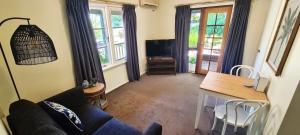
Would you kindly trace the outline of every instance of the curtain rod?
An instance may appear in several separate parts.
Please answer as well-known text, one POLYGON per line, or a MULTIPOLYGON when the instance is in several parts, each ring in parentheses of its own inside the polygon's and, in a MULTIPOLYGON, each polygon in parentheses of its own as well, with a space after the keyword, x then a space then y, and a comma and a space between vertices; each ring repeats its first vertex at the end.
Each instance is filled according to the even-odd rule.
POLYGON ((175 8, 179 6, 190 5, 191 6, 204 5, 208 4, 206 5, 210 4, 223 3, 234 2, 234 0, 220 0, 216 1, 212 1, 204 2, 199 2, 189 3, 179 4, 175 5, 175 8))
POLYGON ((113 1, 101 0, 88 0, 91 2, 96 2, 102 4, 110 4, 119 5, 128 4, 138 6, 140 5, 136 3, 122 2, 113 1))

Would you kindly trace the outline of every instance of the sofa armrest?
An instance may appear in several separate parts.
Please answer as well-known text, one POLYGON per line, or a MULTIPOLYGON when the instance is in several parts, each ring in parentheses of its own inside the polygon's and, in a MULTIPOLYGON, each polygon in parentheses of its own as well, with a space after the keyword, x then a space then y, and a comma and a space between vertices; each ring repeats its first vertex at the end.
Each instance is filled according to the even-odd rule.
POLYGON ((156 123, 152 123, 144 132, 143 135, 162 135, 162 126, 160 124, 156 123))
MULTIPOLYGON (((87 101, 83 92, 83 91, 82 87, 77 87, 70 89, 54 96, 44 100, 48 101, 55 102, 60 104, 72 110, 76 109, 80 106, 88 104, 87 103, 87 101)), ((41 104, 41 103, 42 102, 38 103, 41 104)))

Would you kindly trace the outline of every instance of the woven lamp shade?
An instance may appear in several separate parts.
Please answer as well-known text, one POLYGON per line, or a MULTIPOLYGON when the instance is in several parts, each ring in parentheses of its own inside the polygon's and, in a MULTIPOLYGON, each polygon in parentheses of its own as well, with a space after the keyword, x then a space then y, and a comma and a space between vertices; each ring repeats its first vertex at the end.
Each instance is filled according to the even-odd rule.
POLYGON ((10 43, 11 43, 11 47, 14 58, 17 65, 33 65, 51 62, 57 59, 57 55, 52 41, 48 35, 37 26, 35 25, 20 25, 13 34, 10 43))

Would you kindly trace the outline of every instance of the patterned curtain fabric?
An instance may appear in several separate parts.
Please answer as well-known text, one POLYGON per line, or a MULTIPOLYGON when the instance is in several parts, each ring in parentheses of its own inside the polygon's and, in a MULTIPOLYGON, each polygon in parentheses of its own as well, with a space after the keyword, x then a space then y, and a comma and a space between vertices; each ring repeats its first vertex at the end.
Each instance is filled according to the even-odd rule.
POLYGON ((84 79, 90 82, 96 80, 100 82, 105 83, 103 72, 99 56, 97 50, 96 46, 96 42, 89 16, 89 7, 88 0, 66 0, 67 16, 71 41, 75 71, 76 82, 77 86, 81 86, 84 79))
POLYGON ((186 6, 180 6, 176 7, 175 27, 175 33, 176 51, 176 56, 177 66, 176 68, 177 72, 182 73, 188 72, 188 46, 189 32, 190 26, 191 10, 189 5, 184 5, 186 6))
POLYGON ((251 5, 251 0, 236 0, 235 2, 235 6, 231 26, 230 24, 230 29, 227 41, 227 45, 225 49, 223 62, 222 67, 222 73, 226 73, 229 74, 230 70, 233 66, 242 64, 244 49, 245 38, 247 29, 248 19, 249 14, 251 5))
POLYGON ((137 40, 136 29, 137 25, 136 24, 136 17, 135 6, 133 5, 123 5, 123 16, 125 31, 126 46, 127 56, 127 65, 126 63, 127 68, 128 78, 130 82, 137 80, 139 80, 140 76, 139 63, 138 55, 137 40))

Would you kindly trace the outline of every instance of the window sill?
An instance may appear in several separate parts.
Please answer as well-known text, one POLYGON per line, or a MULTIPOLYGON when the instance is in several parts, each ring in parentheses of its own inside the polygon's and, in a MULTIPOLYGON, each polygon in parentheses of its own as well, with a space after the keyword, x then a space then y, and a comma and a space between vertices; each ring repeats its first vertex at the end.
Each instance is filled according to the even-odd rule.
POLYGON ((125 64, 127 61, 124 60, 113 64, 108 65, 104 67, 102 67, 104 72, 105 71, 106 71, 119 66, 125 64))

